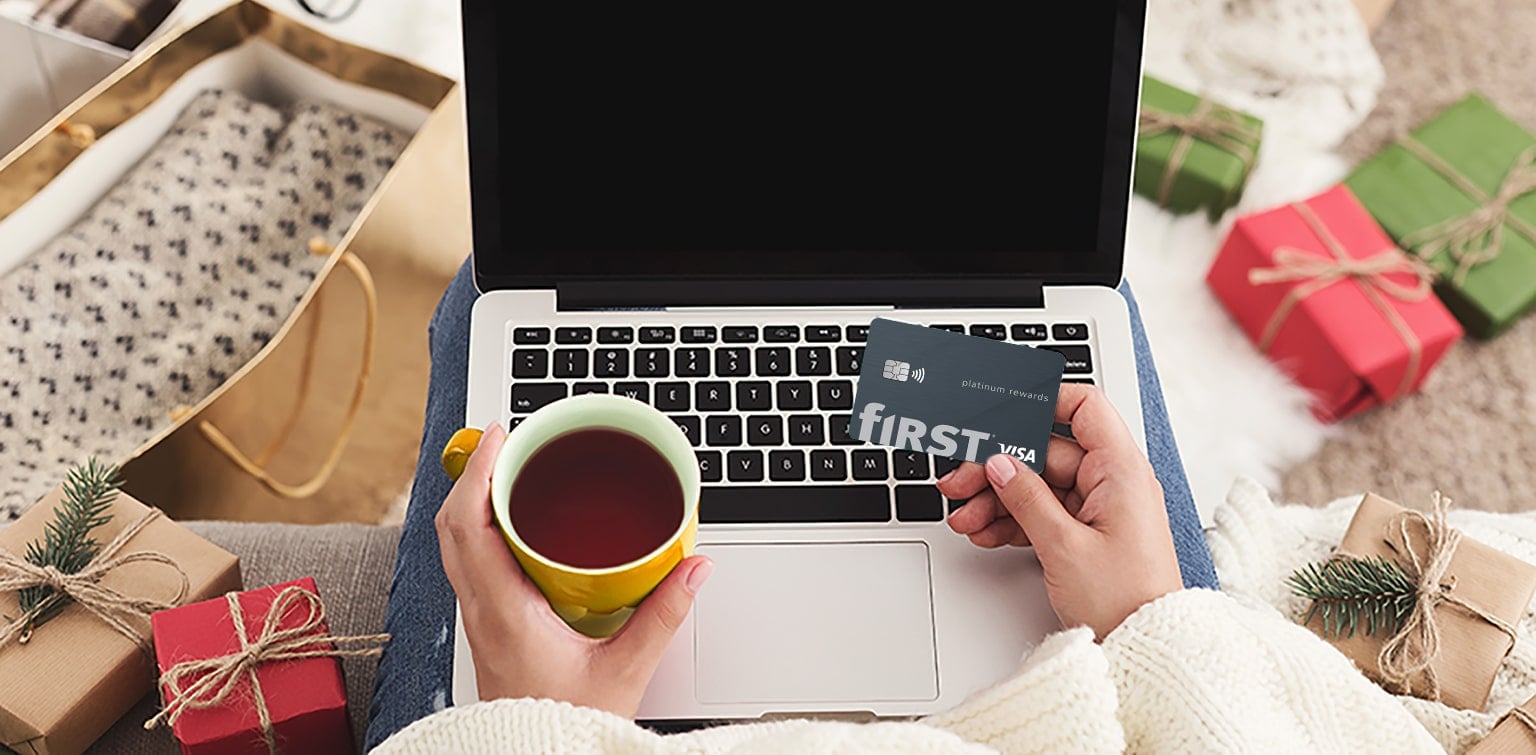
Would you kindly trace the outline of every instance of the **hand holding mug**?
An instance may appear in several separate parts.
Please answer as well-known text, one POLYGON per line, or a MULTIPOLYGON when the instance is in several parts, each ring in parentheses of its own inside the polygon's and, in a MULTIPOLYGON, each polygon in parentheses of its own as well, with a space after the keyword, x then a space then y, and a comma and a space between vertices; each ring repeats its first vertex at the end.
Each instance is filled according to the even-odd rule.
POLYGON ((615 635, 597 640, 577 632, 561 619, 520 567, 491 511, 491 476, 507 436, 497 425, 487 430, 435 519, 444 569, 458 597, 461 616, 473 655, 481 700, 514 697, 547 698, 633 717, 664 650, 690 611, 694 597, 713 570, 713 563, 699 555, 684 559, 654 590, 615 635))
POLYGON ((1076 443, 1052 436, 1043 478, 1008 454, 992 456, 984 466, 967 462, 939 482, 939 489, 948 498, 969 500, 949 517, 950 527, 983 548, 1033 545, 1042 566, 1048 597, 1064 626, 1089 625, 1101 640, 1140 606, 1183 586, 1164 504, 1163 492, 1150 464, 1106 396, 1094 386, 1063 383, 1058 397, 1056 421, 1070 423, 1076 443))

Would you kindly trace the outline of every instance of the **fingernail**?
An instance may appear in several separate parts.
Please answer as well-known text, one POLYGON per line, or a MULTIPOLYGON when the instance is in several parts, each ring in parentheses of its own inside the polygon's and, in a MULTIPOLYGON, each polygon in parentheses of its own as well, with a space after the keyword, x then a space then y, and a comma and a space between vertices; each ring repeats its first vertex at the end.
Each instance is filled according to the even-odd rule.
POLYGON ((1006 455, 998 454, 991 457, 986 464, 986 469, 989 479, 995 486, 1002 487, 1007 485, 1017 474, 1017 469, 1012 459, 1006 455))
POLYGON ((706 558, 696 565, 686 579, 685 586, 690 593, 697 594, 700 589, 707 580, 714 570, 715 566, 713 561, 706 558))
POLYGON ((956 469, 945 474, 936 481, 941 484, 947 481, 953 477, 958 470, 956 469))

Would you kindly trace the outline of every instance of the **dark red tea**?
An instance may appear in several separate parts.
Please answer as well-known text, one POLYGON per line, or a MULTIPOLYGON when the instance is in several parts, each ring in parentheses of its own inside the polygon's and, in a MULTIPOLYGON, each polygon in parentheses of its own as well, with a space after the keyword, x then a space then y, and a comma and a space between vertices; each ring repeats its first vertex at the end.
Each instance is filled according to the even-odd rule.
POLYGON ((679 529, 684 506, 682 488, 670 463, 648 443, 628 433, 607 429, 586 429, 560 436, 534 453, 515 478, 509 497, 509 519, 525 544, 548 559, 574 567, 603 568, 622 565, 652 552, 679 529))

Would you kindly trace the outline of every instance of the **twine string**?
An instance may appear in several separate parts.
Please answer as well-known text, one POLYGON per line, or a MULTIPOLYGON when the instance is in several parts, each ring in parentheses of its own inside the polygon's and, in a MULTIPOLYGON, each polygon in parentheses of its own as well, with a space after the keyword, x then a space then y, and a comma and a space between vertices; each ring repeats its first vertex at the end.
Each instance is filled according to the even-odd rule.
POLYGON ((1242 118, 1239 113, 1201 97, 1192 113, 1182 114, 1144 107, 1139 114, 1139 130, 1142 137, 1150 137, 1171 132, 1180 134, 1171 151, 1159 185, 1157 200, 1160 206, 1166 206, 1171 194, 1173 183, 1197 138, 1232 154, 1242 161, 1245 170, 1251 169, 1256 156, 1253 144, 1260 140, 1260 131, 1242 118))
POLYGON ((1398 141, 1404 148, 1445 178, 1479 205, 1465 215, 1455 216, 1402 237, 1402 244, 1423 259, 1431 259, 1444 251, 1456 265, 1451 278, 1456 285, 1462 285, 1471 270, 1495 259, 1502 253, 1506 225, 1536 244, 1536 228, 1518 216, 1510 214, 1509 206, 1513 201, 1536 191, 1536 145, 1522 151, 1506 173, 1497 191, 1490 196, 1468 177, 1417 139, 1406 135, 1398 141))
POLYGON ((165 708, 143 724, 146 730, 163 723, 174 725, 186 711, 222 706, 243 680, 250 680, 251 694, 268 752, 276 754, 277 750, 271 715, 257 672, 258 667, 267 663, 302 659, 377 656, 383 651, 381 645, 389 640, 389 634, 342 636, 318 632, 326 617, 324 606, 317 593, 298 586, 290 586, 281 591, 271 605, 263 621, 261 632, 254 638, 248 637, 243 610, 236 593, 225 594, 241 649, 237 652, 214 658, 187 661, 173 665, 160 676, 160 683, 169 689, 165 708), (281 626, 288 615, 296 609, 304 612, 299 623, 286 629, 281 626))
POLYGON ((1266 324, 1258 343, 1259 350, 1268 353, 1281 328, 1298 305, 1309 297, 1338 282, 1349 280, 1358 284, 1370 302, 1384 317, 1409 350, 1408 363, 1393 399, 1408 393, 1418 375, 1422 360, 1422 345, 1417 336, 1385 297, 1405 302, 1419 302, 1431 293, 1432 272, 1421 260, 1401 254, 1396 248, 1389 247, 1371 256, 1358 259, 1352 258, 1339 240, 1308 205, 1298 202, 1291 205, 1330 254, 1325 256, 1288 246, 1279 248, 1274 255, 1274 267, 1250 269, 1248 276, 1250 286, 1303 281, 1287 293, 1266 324), (1412 284, 1405 284, 1387 277, 1393 274, 1413 275, 1412 284))
MULTIPOLYGON (((146 653, 153 652, 147 637, 132 627, 132 620, 147 621, 151 613, 178 606, 188 594, 190 586, 187 574, 172 558, 158 551, 140 551, 118 555, 130 540, 162 514, 158 509, 150 509, 143 516, 121 531, 82 569, 74 573, 65 573, 52 566, 39 566, 0 548, 0 592, 19 591, 36 587, 49 587, 57 595, 65 596, 130 640, 146 653), (155 563, 165 565, 175 572, 180 581, 176 596, 170 601, 133 597, 101 584, 103 577, 120 567, 134 563, 155 563)), ((23 645, 29 641, 35 628, 34 623, 48 606, 49 601, 44 601, 0 629, 0 649, 13 641, 23 645)))

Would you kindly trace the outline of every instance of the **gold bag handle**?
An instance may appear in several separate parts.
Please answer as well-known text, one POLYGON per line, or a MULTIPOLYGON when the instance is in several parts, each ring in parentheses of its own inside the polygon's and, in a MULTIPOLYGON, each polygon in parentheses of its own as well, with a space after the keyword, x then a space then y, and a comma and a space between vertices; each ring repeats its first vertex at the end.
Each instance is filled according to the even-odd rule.
MULTIPOLYGON (((302 379, 292 410, 278 434, 253 460, 238 448, 218 427, 206 420, 200 422, 198 428, 211 444, 232 462, 275 494, 288 499, 310 498, 324 486, 336 469, 354 426, 371 372, 377 332, 378 298, 375 283, 365 263, 352 252, 348 251, 342 254, 339 260, 356 278, 364 294, 366 306, 366 321, 362 363, 342 425, 319 469, 308 480, 295 484, 285 483, 273 477, 265 468, 271 458, 286 442, 296 424, 311 384, 314 368, 314 357, 322 314, 321 297, 314 298, 309 338, 301 367, 302 379)), ((310 252, 317 254, 330 254, 334 249, 320 239, 310 241, 310 252)))

